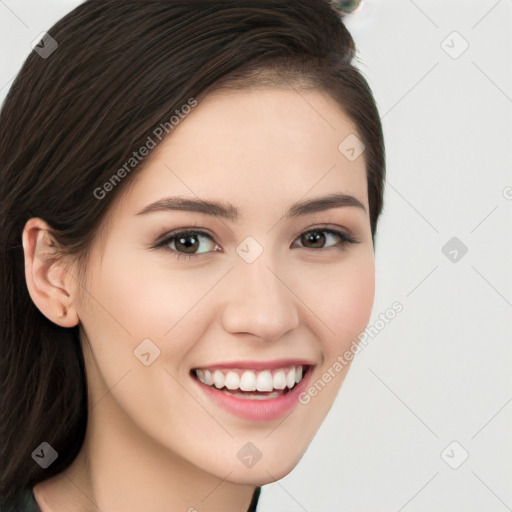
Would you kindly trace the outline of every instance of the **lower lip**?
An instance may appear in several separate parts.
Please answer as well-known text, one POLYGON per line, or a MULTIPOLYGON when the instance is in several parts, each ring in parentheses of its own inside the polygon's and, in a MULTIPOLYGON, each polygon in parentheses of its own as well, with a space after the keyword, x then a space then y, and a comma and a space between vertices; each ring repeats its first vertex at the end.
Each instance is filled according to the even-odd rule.
POLYGON ((298 402, 299 396, 302 391, 306 389, 311 378, 313 367, 310 367, 302 379, 292 390, 281 396, 262 400, 258 399, 242 398, 224 392, 214 387, 204 384, 193 376, 193 379, 210 399, 215 403, 231 413, 241 418, 252 421, 267 421, 279 419, 294 409, 298 402))

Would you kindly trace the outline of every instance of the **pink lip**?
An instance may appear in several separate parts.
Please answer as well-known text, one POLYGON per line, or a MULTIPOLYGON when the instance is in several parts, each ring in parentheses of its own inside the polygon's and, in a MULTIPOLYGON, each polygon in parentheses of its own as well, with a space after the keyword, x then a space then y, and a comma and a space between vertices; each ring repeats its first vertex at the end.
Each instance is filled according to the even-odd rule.
POLYGON ((223 362, 199 366, 196 368, 215 369, 242 369, 259 370, 283 368, 294 366, 314 366, 314 362, 303 359, 294 359, 289 358, 285 359, 280 359, 265 361, 251 361, 245 360, 241 361, 223 362))
MULTIPOLYGON (((292 390, 281 396, 274 398, 263 400, 236 397, 220 390, 215 387, 204 384, 196 378, 192 378, 206 395, 216 404, 233 414, 241 418, 251 421, 266 421, 275 420, 283 417, 291 411, 298 403, 299 396, 308 386, 311 379, 313 367, 309 366, 308 370, 301 381, 292 390)), ((278 362, 276 367, 289 366, 290 364, 283 364, 283 360, 278 362)), ((291 366, 299 365, 300 363, 293 362, 291 366)), ((233 362, 228 367, 233 368, 233 362)), ((255 366, 250 365, 249 368, 255 368, 255 366)), ((269 368, 269 366, 264 366, 264 368, 269 368)))

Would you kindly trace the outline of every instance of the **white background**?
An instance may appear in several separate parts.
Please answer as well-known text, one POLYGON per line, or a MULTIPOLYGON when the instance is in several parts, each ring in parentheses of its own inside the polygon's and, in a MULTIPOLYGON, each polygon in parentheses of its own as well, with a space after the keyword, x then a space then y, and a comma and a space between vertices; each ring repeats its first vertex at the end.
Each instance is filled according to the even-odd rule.
MULTIPOLYGON (((383 121, 387 154, 387 181, 385 209, 379 225, 376 250, 377 292, 371 324, 397 300, 405 307, 357 356, 334 406, 302 460, 289 476, 262 489, 259 512, 377 511, 382 512, 504 512, 512 509, 512 142, 512 0, 368 0, 345 21, 359 48, 358 63, 373 89, 383 121), (441 250, 455 236, 469 249, 454 263, 441 250), (455 466, 465 452, 470 455, 461 466, 453 470, 446 461, 455 466), (440 453, 454 441, 458 442, 447 450, 444 461, 440 453)), ((65 0, 0 0, 0 102, 30 50, 30 42, 80 2, 65 0)))

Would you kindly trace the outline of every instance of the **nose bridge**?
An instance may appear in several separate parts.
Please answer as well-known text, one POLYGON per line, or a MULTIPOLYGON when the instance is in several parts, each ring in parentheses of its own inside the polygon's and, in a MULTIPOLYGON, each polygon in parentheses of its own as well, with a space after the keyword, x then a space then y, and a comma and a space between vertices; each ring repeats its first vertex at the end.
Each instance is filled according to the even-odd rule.
POLYGON ((287 332, 298 326, 298 314, 296 298, 286 285, 286 279, 277 262, 271 255, 270 251, 264 251, 251 262, 242 256, 238 257, 230 278, 228 297, 223 313, 223 324, 225 329, 232 333, 248 333, 269 341, 280 338, 287 332))

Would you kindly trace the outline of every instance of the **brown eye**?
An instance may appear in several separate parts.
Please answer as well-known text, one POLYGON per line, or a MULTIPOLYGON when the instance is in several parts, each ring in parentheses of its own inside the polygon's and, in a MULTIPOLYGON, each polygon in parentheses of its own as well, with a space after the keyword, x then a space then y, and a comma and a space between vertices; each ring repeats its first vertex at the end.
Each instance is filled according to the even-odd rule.
POLYGON ((319 228, 305 232, 300 236, 300 240, 303 247, 307 249, 325 249, 336 246, 343 247, 348 244, 353 243, 358 243, 358 241, 340 231, 331 229, 321 229, 319 228), (339 238, 339 241, 325 247, 326 241, 333 238, 339 238))
POLYGON ((301 240, 303 244, 307 247, 318 248, 322 248, 325 242, 326 238, 322 231, 314 231, 303 234, 301 240), (312 243, 312 246, 308 245, 312 243))
POLYGON ((190 230, 186 231, 180 230, 171 233, 155 246, 157 248, 163 248, 169 250, 178 258, 183 257, 188 258, 197 256, 201 254, 216 251, 218 246, 215 243, 212 237, 207 232, 190 230), (208 248, 208 242, 210 242, 210 251, 208 248))
POLYGON ((175 236, 175 242, 176 250, 183 251, 187 253, 194 253, 197 249, 199 242, 198 237, 194 234, 185 234, 183 235, 175 236))

